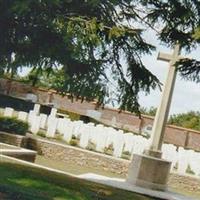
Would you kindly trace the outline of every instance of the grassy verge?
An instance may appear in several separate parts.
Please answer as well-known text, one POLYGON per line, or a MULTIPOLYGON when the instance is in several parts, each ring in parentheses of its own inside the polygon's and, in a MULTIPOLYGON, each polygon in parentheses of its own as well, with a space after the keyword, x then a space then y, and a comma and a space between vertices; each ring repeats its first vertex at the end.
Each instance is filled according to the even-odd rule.
POLYGON ((99 184, 95 184, 90 182, 77 179, 73 177, 67 177, 63 175, 59 175, 46 171, 47 170, 33 168, 17 164, 2 162, 0 164, 0 196, 1 200, 59 200, 154 200, 151 198, 133 193, 105 186, 99 184))

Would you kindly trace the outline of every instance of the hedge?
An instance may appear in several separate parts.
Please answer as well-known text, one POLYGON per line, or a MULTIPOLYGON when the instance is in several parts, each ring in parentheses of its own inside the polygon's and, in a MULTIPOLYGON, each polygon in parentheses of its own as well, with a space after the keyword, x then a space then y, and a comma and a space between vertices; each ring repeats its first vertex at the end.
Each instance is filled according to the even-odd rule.
MULTIPOLYGON (((9 95, 0 94, 0 107, 4 108, 6 107, 10 107, 17 111, 21 111, 28 112, 34 108, 34 103, 32 102, 21 99, 15 97, 7 96, 9 95)), ((42 105, 41 105, 40 109, 40 113, 43 113, 49 115, 51 111, 51 107, 50 106, 42 105)))
POLYGON ((24 122, 15 118, 8 117, 4 117, 0 116, 0 131, 2 131, 14 134, 25 135, 27 133, 29 126, 27 122, 24 122))

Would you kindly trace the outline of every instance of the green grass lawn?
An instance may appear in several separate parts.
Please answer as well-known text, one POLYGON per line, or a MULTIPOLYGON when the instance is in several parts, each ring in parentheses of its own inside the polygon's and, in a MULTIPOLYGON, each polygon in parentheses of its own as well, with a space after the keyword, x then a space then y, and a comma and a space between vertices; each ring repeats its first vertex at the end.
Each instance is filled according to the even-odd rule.
POLYGON ((10 163, 4 162, 0 162, 0 199, 3 200, 151 200, 155 199, 129 192, 93 183, 86 181, 80 180, 73 177, 62 175, 58 175, 47 171, 42 169, 33 168, 17 164, 10 163))

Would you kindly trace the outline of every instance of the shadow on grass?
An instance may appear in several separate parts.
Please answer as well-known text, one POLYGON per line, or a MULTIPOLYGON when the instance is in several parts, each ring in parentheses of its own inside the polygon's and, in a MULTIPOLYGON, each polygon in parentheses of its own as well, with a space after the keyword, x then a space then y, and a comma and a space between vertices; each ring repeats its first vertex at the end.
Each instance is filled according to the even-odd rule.
POLYGON ((93 183, 88 181, 82 180, 69 176, 58 174, 53 173, 48 171, 44 169, 33 168, 17 164, 1 162, 0 165, 0 195, 2 192, 3 198, 2 200, 154 200, 151 198, 122 190, 117 189, 99 184, 93 183))

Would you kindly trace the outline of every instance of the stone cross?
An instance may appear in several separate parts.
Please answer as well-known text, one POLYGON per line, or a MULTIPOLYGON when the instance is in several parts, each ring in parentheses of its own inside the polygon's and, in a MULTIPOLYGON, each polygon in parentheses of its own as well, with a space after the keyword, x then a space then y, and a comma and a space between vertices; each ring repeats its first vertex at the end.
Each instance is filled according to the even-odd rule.
POLYGON ((168 117, 171 101, 175 83, 176 77, 176 72, 175 63, 182 58, 180 55, 180 45, 176 44, 174 49, 173 54, 159 53, 158 56, 158 60, 169 62, 169 66, 170 65, 168 74, 166 82, 164 88, 160 105, 158 109, 156 114, 152 131, 151 144, 150 149, 145 152, 147 154, 156 157, 161 157, 161 149, 163 141, 165 127, 168 117))

